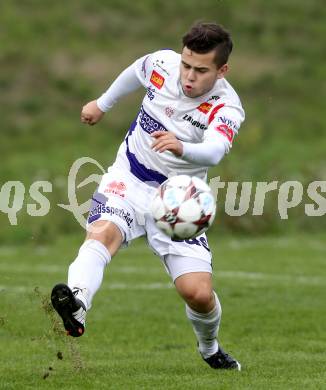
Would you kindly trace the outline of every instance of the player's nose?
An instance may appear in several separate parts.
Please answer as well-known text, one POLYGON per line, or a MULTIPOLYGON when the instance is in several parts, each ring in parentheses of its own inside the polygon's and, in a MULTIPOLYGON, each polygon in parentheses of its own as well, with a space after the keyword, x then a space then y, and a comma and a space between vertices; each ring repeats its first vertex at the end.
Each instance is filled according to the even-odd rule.
POLYGON ((187 75, 187 80, 191 82, 194 81, 195 81, 195 74, 194 70, 190 69, 187 75))

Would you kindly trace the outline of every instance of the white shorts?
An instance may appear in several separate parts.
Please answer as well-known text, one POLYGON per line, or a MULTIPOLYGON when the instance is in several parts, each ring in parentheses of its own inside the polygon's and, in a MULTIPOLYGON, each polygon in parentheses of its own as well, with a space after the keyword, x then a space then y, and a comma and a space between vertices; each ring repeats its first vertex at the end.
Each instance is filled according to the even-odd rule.
POLYGON ((212 272, 212 258, 206 235, 203 234, 193 239, 178 241, 173 240, 158 229, 155 224, 149 210, 150 203, 156 191, 155 187, 141 181, 127 170, 112 165, 103 176, 97 191, 94 193, 87 223, 89 225, 96 221, 105 220, 113 222, 120 230, 124 238, 124 245, 128 245, 129 242, 138 237, 146 235, 149 246, 155 254, 159 256, 163 262, 167 271, 171 276, 174 281, 180 275, 191 272, 212 272))

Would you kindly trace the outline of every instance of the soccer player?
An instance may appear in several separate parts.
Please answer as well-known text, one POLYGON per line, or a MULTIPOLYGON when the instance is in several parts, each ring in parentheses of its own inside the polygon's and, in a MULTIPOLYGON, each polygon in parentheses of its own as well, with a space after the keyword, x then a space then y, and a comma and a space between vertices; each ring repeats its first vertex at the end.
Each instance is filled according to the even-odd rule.
POLYGON ((88 219, 86 240, 81 246, 77 257, 69 267, 67 285, 59 284, 54 287, 51 296, 52 304, 62 319, 67 333, 76 338, 84 333, 86 312, 90 309, 94 296, 101 284, 105 268, 120 248, 139 236, 146 235, 150 247, 160 258, 186 305, 186 313, 196 335, 199 353, 213 369, 241 369, 239 362, 224 352, 217 340, 217 335, 221 318, 221 305, 212 285, 212 258, 205 234, 193 240, 173 241, 156 227, 148 209, 149 205, 157 186, 171 175, 184 174, 206 179, 208 167, 218 164, 231 147, 234 138, 244 118, 244 112, 237 94, 225 78, 228 68, 228 57, 232 50, 232 41, 229 33, 216 23, 196 23, 184 37, 181 54, 165 49, 142 57, 122 72, 103 95, 82 108, 81 121, 86 124, 93 125, 99 122, 121 97, 132 92, 140 87, 144 87, 146 91, 140 110, 119 149, 114 164, 109 167, 92 199, 91 209, 88 219))

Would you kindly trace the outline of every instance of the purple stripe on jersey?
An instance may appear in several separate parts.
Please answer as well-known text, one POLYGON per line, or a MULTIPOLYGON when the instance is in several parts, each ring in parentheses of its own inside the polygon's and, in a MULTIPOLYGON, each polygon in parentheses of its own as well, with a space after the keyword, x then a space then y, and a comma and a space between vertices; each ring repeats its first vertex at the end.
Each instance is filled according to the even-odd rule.
POLYGON ((99 213, 90 217, 88 217, 88 224, 90 224, 95 221, 99 219, 101 216, 101 214, 99 213))
POLYGON ((128 132, 126 138, 127 139, 132 133, 135 129, 137 124, 137 119, 139 114, 137 114, 137 116, 131 124, 128 132))
MULTIPOLYGON (((144 182, 156 182, 161 184, 168 178, 159 172, 146 167, 139 162, 135 154, 131 153, 129 149, 128 138, 136 128, 137 121, 138 116, 132 123, 129 130, 126 139, 125 137, 126 145, 126 155, 129 161, 130 165, 130 172, 140 180, 144 182)), ((143 111, 145 113, 142 106, 139 115, 140 119, 143 111)), ((165 130, 167 129, 162 128, 165 130)))
POLYGON ((127 148, 126 149, 126 155, 129 161, 130 165, 130 172, 140 180, 144 182, 156 182, 160 184, 167 180, 167 177, 162 174, 161 173, 146 167, 138 161, 135 155, 136 154, 131 153, 129 149, 128 143, 128 139, 126 139, 127 148))
POLYGON ((143 130, 149 134, 153 133, 155 131, 167 131, 167 129, 159 122, 147 113, 142 106, 140 111, 139 114, 139 124, 143 130))
POLYGON ((100 218, 103 206, 105 209, 105 205, 107 201, 107 197, 103 194, 102 194, 97 191, 95 191, 94 195, 93 193, 92 201, 89 214, 88 217, 88 223, 90 224, 100 218))

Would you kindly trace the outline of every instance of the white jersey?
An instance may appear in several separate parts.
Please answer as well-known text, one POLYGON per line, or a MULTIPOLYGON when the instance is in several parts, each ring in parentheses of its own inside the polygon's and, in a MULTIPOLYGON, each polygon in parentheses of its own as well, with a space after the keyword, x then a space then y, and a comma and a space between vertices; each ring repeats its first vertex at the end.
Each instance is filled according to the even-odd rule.
POLYGON ((196 98, 189 98, 183 92, 180 80, 180 69, 181 55, 171 50, 161 50, 141 58, 134 63, 136 76, 147 91, 138 114, 131 126, 125 140, 119 149, 115 165, 129 170, 139 179, 145 182, 156 182, 161 183, 171 175, 180 174, 186 174, 206 179, 208 167, 189 162, 181 157, 177 157, 169 151, 159 153, 151 149, 153 138, 149 135, 158 130, 167 130, 173 132, 180 141, 188 143, 200 143, 210 138, 213 131, 220 136, 220 141, 224 144, 226 154, 232 145, 232 141, 244 119, 244 112, 239 97, 229 83, 224 79, 218 79, 212 89, 206 94, 196 98))

